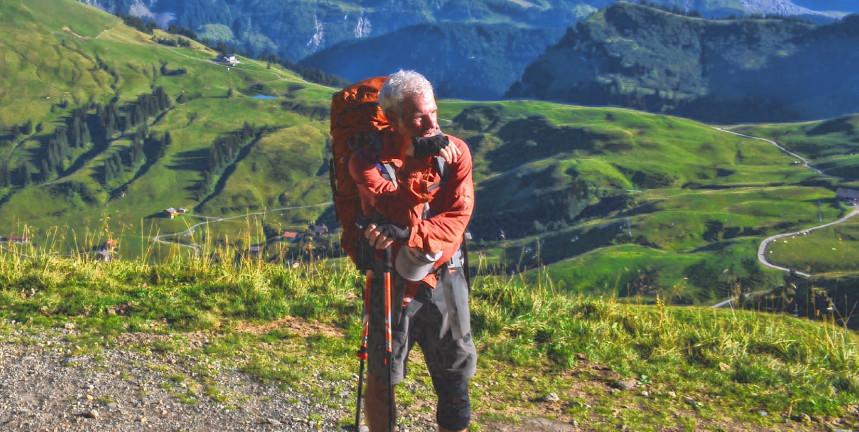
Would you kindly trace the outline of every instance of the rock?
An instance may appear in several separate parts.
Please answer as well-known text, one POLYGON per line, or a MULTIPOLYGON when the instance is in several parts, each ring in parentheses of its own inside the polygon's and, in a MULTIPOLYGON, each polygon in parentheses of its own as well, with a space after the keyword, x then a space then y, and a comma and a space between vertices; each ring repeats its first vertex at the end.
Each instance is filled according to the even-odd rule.
POLYGON ((91 409, 83 414, 84 417, 88 418, 95 419, 99 418, 100 415, 97 409, 91 409))
POLYGON ((557 393, 552 392, 545 395, 541 398, 541 401, 551 403, 558 402, 560 399, 557 393))
POLYGON ((619 389, 625 390, 629 390, 633 389, 637 386, 637 382, 634 378, 629 380, 619 380, 615 383, 615 387, 619 389))
POLYGON ((264 423, 275 427, 279 427, 283 424, 281 422, 275 419, 271 418, 267 418, 262 422, 264 423))

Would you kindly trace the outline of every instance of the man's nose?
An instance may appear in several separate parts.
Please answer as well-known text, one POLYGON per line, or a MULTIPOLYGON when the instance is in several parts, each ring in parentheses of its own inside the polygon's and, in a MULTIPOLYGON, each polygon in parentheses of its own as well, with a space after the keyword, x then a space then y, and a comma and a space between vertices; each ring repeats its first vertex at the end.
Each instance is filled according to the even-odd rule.
POLYGON ((438 129, 438 124, 436 120, 431 117, 428 116, 423 119, 422 123, 422 127, 429 129, 438 129))

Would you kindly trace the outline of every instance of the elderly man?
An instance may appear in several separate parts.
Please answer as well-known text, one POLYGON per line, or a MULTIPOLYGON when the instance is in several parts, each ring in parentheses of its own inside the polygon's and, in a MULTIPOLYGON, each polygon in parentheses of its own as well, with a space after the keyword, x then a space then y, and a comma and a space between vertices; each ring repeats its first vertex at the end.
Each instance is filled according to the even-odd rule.
MULTIPOLYGON (((389 123, 373 156, 358 151, 350 160, 349 168, 360 194, 364 215, 373 221, 364 232, 369 244, 376 252, 391 246, 394 259, 392 306, 392 347, 391 378, 394 384, 404 380, 409 352, 416 342, 421 348, 438 398, 436 417, 439 431, 466 431, 472 414, 467 385, 476 370, 476 350, 471 337, 468 304, 468 287, 464 276, 460 246, 474 206, 471 153, 464 141, 441 132, 437 120, 437 107, 432 86, 426 78, 414 71, 399 71, 388 78, 379 94, 379 103, 389 123), (381 162, 390 167, 387 171, 379 168, 381 162)), ((371 317, 369 340, 366 417, 370 432, 389 431, 388 367, 385 363, 386 344, 383 311, 383 290, 375 277, 371 293, 371 310, 378 313, 371 317)))

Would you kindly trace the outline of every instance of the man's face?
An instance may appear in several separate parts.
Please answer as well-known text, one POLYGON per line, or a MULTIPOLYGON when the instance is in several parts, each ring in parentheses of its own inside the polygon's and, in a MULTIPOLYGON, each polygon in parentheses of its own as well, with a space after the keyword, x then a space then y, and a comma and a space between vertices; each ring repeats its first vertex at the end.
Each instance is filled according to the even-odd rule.
POLYGON ((403 100, 401 114, 394 125, 399 134, 407 138, 422 137, 429 137, 434 135, 438 132, 437 113, 437 106, 433 95, 413 95, 403 100))

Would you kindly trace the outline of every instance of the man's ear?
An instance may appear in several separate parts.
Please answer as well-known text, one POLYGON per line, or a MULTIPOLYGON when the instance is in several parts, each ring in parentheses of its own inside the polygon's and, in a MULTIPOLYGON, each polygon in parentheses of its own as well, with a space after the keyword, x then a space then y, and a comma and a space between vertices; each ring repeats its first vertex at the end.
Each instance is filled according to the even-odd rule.
POLYGON ((399 118, 398 114, 393 111, 394 110, 386 109, 388 110, 383 110, 383 113, 385 117, 388 121, 389 123, 394 124, 397 120, 399 118))

